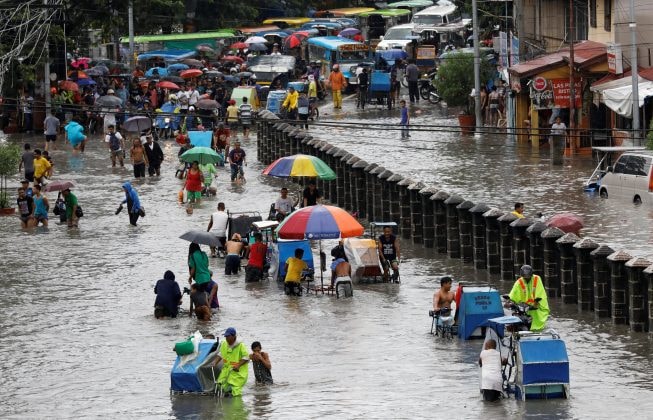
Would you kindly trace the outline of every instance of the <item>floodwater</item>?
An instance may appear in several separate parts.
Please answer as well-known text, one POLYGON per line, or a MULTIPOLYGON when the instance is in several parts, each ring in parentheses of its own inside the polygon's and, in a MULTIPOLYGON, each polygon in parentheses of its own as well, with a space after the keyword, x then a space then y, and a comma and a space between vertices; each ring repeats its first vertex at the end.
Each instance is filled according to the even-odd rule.
MULTIPOLYGON (((330 296, 286 297, 275 281, 245 285, 243 276, 222 276, 222 259, 210 259, 220 288, 221 309, 209 324, 184 316, 169 321, 153 318, 154 284, 168 268, 176 273, 179 284, 185 286, 187 243, 177 238, 186 230, 205 227, 218 201, 224 201, 230 211, 267 211, 282 183, 256 176, 263 168, 255 159, 255 140, 243 143, 249 155, 248 182, 241 187, 230 186, 226 170, 218 176, 218 198, 206 200, 189 217, 175 199, 182 182, 173 177, 177 147, 166 143, 162 178, 133 181, 148 215, 134 228, 129 226, 126 214, 113 215, 123 196, 120 185, 131 178, 129 169, 111 169, 105 146, 95 139, 83 156, 72 156, 69 150, 53 152, 57 178, 76 181, 75 191, 86 214, 75 231, 52 222, 49 230, 22 231, 15 216, 0 218, 3 283, 0 295, 0 418, 157 418, 209 419, 276 418, 282 419, 417 418, 638 418, 653 408, 651 341, 647 334, 631 334, 626 328, 595 321, 592 314, 577 312, 574 306, 551 302, 553 317, 550 324, 565 338, 571 362, 571 399, 521 403, 510 399, 494 405, 480 401, 477 363, 480 341, 441 340, 429 335, 431 298, 441 275, 449 274, 458 279, 488 280, 504 291, 510 286, 457 261, 403 243, 402 284, 357 285, 353 298, 338 300, 330 296), (196 330, 218 334, 233 325, 246 345, 259 340, 273 361, 274 387, 253 386, 253 373, 242 398, 222 400, 205 396, 170 396, 169 373, 174 361, 173 344, 196 330)), ((571 166, 553 170, 525 152, 495 144, 497 163, 489 158, 487 143, 471 138, 454 143, 454 137, 443 133, 436 144, 414 132, 410 145, 424 144, 437 149, 428 160, 406 154, 381 152, 356 145, 335 130, 332 142, 340 142, 361 157, 461 193, 467 198, 504 206, 517 197, 527 202, 528 211, 590 207, 593 215, 618 209, 578 193, 578 198, 569 197, 581 170, 571 166), (516 164, 529 160, 529 171, 516 164), (455 152, 466 158, 456 163, 455 152)), ((651 228, 647 217, 644 228, 631 228, 636 235, 651 228)), ((643 211, 638 208, 622 210, 628 215, 643 211)), ((388 143, 387 151, 400 140, 380 140, 388 143)), ((617 225, 618 221, 605 216, 605 223, 617 225)))

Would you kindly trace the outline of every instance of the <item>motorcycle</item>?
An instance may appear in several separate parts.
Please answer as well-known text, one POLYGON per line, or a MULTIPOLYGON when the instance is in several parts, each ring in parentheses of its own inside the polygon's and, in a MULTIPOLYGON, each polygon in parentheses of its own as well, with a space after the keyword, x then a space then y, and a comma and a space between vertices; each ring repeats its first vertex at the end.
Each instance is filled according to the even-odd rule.
POLYGON ((437 91, 437 89, 434 83, 437 77, 437 69, 433 69, 423 76, 419 82, 419 92, 422 99, 427 100, 431 103, 435 104, 439 103, 441 99, 437 91))
MULTIPOLYGON (((526 331, 530 330, 532 319, 528 312, 537 308, 526 303, 515 303, 511 301, 508 295, 502 295, 502 298, 509 303, 508 307, 511 311, 513 316, 517 317, 521 320, 521 324, 516 324, 514 328, 517 330, 522 331, 520 330, 526 331)), ((541 298, 535 298, 535 303, 540 302, 541 298)))

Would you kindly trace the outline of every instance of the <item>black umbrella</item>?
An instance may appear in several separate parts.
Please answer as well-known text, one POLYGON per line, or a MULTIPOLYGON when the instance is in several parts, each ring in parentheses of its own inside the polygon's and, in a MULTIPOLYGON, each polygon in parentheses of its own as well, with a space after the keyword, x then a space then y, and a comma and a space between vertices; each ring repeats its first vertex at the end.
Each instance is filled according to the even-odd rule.
POLYGON ((168 81, 172 82, 176 84, 184 84, 185 82, 185 80, 178 76, 170 75, 162 78, 163 81, 168 81))
POLYGON ((205 231, 199 230, 191 230, 180 236, 180 239, 183 239, 187 241, 205 245, 214 246, 220 246, 221 244, 219 240, 215 235, 205 231))

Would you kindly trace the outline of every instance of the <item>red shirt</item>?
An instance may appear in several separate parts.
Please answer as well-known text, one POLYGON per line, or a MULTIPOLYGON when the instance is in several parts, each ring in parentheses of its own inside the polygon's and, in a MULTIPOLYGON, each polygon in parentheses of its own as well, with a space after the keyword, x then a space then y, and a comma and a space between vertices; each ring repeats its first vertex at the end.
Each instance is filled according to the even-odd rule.
POLYGON ((201 171, 199 169, 194 173, 192 169, 187 171, 186 186, 186 190, 194 192, 202 191, 201 175, 201 171))
POLYGON ((248 265, 254 267, 262 269, 264 264, 267 251, 267 245, 262 243, 258 242, 250 246, 250 250, 249 259, 248 265))

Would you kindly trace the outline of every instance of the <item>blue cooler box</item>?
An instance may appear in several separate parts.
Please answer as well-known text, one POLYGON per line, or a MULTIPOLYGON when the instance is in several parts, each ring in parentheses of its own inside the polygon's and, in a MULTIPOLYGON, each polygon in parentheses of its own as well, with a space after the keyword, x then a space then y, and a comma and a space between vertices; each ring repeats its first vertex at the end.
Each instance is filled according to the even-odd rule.
POLYGON ((285 90, 277 90, 269 92, 267 98, 266 109, 271 112, 278 115, 280 112, 281 106, 286 97, 287 93, 285 90))

